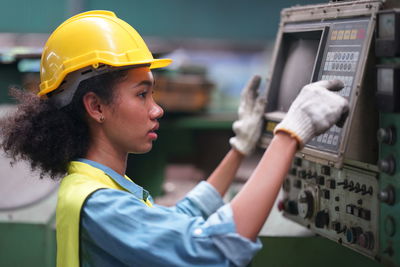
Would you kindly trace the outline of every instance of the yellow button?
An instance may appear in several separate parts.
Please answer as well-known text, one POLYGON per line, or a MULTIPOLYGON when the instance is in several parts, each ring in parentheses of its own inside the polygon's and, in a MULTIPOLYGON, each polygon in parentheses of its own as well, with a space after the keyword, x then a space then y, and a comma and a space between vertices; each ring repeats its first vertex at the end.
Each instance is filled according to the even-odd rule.
POLYGON ((347 30, 344 32, 344 36, 343 39, 345 40, 349 40, 350 38, 350 36, 351 30, 347 30))
POLYGON ((337 38, 338 31, 337 30, 333 30, 335 31, 332 31, 331 38, 331 40, 336 40, 337 38))
POLYGON ((342 40, 344 35, 344 30, 340 30, 338 33, 337 40, 342 40))

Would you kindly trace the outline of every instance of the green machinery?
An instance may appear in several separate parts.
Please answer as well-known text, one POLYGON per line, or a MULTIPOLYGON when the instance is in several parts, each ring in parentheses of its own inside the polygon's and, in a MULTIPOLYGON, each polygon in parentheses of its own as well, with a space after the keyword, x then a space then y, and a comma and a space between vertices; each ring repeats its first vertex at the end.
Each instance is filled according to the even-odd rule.
POLYGON ((300 6, 284 9, 281 13, 281 21, 273 55, 267 91, 268 104, 265 116, 265 128, 261 143, 263 147, 267 146, 271 139, 274 126, 281 120, 301 88, 307 83, 319 80, 341 79, 346 86, 338 93, 349 100, 350 112, 344 127, 333 126, 328 132, 312 139, 302 151, 298 152, 283 186, 284 195, 279 204, 285 217, 306 227, 319 235, 327 238, 385 265, 400 266, 400 239, 398 225, 400 218, 398 195, 400 190, 398 176, 399 141, 397 135, 400 124, 399 64, 397 58, 400 54, 400 29, 399 10, 394 8, 400 3, 385 1, 359 0, 361 1, 333 1, 327 4, 300 6))

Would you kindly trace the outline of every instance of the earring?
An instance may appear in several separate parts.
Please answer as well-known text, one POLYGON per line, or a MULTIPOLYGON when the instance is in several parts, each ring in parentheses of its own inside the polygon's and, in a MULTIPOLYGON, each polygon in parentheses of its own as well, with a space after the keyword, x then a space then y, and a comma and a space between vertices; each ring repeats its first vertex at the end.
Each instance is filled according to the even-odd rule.
POLYGON ((104 122, 105 119, 102 114, 101 117, 99 119, 100 123, 104 122))

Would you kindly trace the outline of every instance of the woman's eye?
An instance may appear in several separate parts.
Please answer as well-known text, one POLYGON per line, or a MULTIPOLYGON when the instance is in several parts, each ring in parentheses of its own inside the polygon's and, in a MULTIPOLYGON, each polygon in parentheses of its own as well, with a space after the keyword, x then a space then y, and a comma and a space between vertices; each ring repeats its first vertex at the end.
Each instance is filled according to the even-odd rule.
POLYGON ((142 92, 137 95, 142 98, 146 98, 146 96, 148 92, 146 91, 142 92))

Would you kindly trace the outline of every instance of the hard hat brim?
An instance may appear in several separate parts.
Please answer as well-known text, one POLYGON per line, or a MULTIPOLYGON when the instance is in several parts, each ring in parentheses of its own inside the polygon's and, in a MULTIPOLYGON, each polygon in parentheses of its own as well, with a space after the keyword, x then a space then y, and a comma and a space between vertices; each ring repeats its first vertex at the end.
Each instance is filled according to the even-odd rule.
POLYGON ((171 64, 172 63, 172 59, 165 58, 167 59, 154 59, 151 63, 150 61, 151 66, 150 64, 150 69, 162 68, 167 66, 171 64))
MULTIPOLYGON (((167 66, 171 64, 172 63, 172 59, 166 58, 162 58, 164 59, 156 59, 146 60, 141 62, 135 61, 135 63, 131 65, 129 64, 109 64, 109 62, 98 62, 108 65, 116 67, 119 67, 132 66, 132 68, 138 65, 143 65, 150 64, 149 68, 152 69, 162 68, 167 66)), ((59 75, 59 79, 53 83, 53 85, 46 88, 42 90, 38 93, 38 96, 42 96, 47 94, 48 93, 53 91, 60 86, 61 82, 63 81, 67 74, 71 72, 71 70, 65 69, 64 72, 59 75)))

